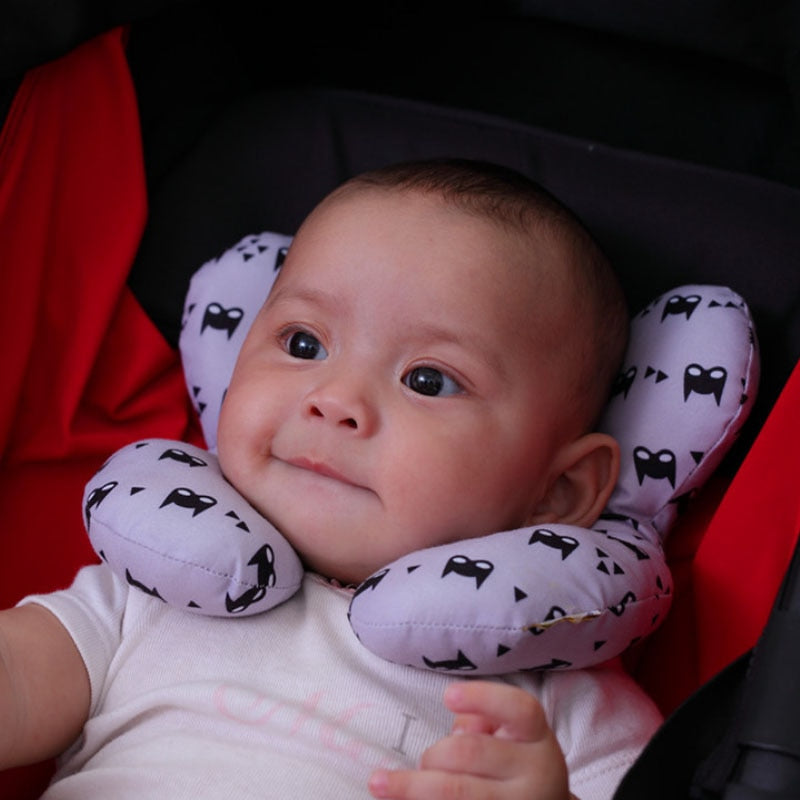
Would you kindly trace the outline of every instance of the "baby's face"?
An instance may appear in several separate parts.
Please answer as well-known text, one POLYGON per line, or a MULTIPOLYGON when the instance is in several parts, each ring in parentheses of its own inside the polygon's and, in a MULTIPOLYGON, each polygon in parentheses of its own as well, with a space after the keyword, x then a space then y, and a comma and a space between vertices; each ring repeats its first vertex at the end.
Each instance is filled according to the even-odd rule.
POLYGON ((346 582, 359 582, 385 564, 413 550, 537 522, 538 502, 554 477, 552 464, 557 451, 574 433, 565 422, 563 368, 543 353, 556 302, 541 289, 553 281, 534 276, 517 239, 499 228, 424 195, 371 189, 343 195, 319 208, 297 234, 276 284, 243 345, 223 408, 219 429, 219 455, 226 477, 291 541, 309 568, 346 582))

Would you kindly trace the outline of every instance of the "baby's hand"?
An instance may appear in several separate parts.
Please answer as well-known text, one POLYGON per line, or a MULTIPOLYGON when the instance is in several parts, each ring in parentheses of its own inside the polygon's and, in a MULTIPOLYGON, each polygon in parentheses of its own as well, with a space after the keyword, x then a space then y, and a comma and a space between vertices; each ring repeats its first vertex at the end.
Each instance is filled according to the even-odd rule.
POLYGON ((430 800, 437 798, 524 800, 569 800, 567 769, 562 752, 545 718, 542 707, 534 697, 520 688, 500 683, 477 681, 450 684, 444 695, 445 706, 456 714, 451 734, 433 745, 422 756, 418 770, 378 770, 370 777, 369 788, 374 797, 398 800, 430 800))

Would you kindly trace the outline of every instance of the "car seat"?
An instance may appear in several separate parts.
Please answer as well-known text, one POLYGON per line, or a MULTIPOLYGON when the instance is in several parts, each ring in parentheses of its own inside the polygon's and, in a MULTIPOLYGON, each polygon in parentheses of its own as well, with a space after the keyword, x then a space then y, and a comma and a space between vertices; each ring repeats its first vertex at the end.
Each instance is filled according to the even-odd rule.
MULTIPOLYGON (((147 152, 158 128, 144 94, 143 51, 132 29, 113 29, 28 72, 16 94, 0 138, 0 247, 4 307, 0 319, 8 369, 0 416, 3 449, 0 488, 7 517, 0 562, 2 604, 68 583, 77 566, 93 558, 83 534, 79 503, 82 486, 109 452, 142 435, 200 440, 174 352, 187 277, 206 259, 252 231, 267 228, 291 232, 318 198, 352 173, 400 158, 445 155, 488 158, 527 172, 557 194, 582 217, 616 264, 633 309, 680 282, 729 284, 747 299, 754 313, 762 350, 763 384, 754 414, 716 479, 690 505, 668 545, 676 578, 676 605, 660 631, 627 656, 630 668, 666 712, 672 712, 695 690, 717 676, 715 701, 706 701, 692 730, 726 730, 751 650, 764 627, 795 545, 800 516, 790 484, 799 467, 796 408, 800 375, 792 370, 800 355, 800 191, 785 182, 604 144, 494 114, 381 93, 289 85, 275 80, 227 93, 210 108, 194 109, 192 133, 177 143, 147 152)), ((1 796, 19 800, 37 795, 48 775, 48 765, 0 775, 1 796)), ((697 762, 705 762, 705 776, 721 771, 702 740, 675 772, 691 782, 697 762)), ((624 790, 656 798, 649 758, 624 790)))

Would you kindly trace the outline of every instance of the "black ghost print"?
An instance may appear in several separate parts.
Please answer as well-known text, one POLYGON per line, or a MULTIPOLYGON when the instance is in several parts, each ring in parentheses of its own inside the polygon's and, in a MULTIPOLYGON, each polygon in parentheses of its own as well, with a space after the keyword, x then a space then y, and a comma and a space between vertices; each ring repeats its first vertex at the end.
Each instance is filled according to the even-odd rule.
POLYGON ((684 373, 684 402, 688 401, 690 394, 707 395, 713 395, 719 407, 723 392, 727 377, 727 370, 721 366, 706 368, 697 363, 692 363, 687 366, 684 373))
POLYGON ((579 546, 578 540, 573 537, 557 534, 550 530, 546 529, 538 529, 532 532, 528 545, 540 544, 561 552, 562 561, 567 559, 579 546))
POLYGON ((442 578, 451 573, 461 576, 475 579, 476 587, 478 590, 494 569, 494 565, 490 562, 486 560, 474 560, 462 555, 457 555, 451 557, 446 564, 442 573, 442 578))
POLYGON ((667 479, 674 489, 676 474, 676 459, 674 453, 668 449, 664 449, 654 452, 643 446, 635 447, 633 455, 637 476, 640 486, 646 477, 657 480, 667 479))
POLYGON ((89 527, 91 520, 91 510, 100 506, 103 501, 118 484, 118 481, 110 481, 91 491, 86 500, 84 510, 87 528, 89 527))
POLYGON ((206 307, 201 325, 201 334, 208 328, 226 332, 229 341, 234 334, 244 315, 243 309, 237 307, 225 308, 220 303, 212 302, 206 307))
POLYGON ((173 504, 174 505, 194 511, 192 515, 194 517, 214 506, 217 502, 215 498, 207 495, 200 495, 188 488, 182 486, 171 491, 162 503, 160 509, 173 504))
POLYGON ((693 294, 688 296, 674 295, 668 299, 663 310, 661 319, 662 323, 668 316, 677 316, 684 315, 688 321, 701 301, 700 295, 693 294))

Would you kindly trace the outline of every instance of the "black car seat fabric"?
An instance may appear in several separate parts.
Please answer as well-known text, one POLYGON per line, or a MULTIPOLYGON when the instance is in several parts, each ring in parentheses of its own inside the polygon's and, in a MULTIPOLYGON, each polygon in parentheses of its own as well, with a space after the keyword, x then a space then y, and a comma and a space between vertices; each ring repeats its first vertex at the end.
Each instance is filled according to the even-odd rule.
POLYGON ((404 0, 383 5, 356 0, 342 4, 307 6, 207 0, 64 0, 56 5, 46 0, 6 0, 0 13, 0 116, 25 69, 56 57, 103 30, 131 22, 131 58, 143 103, 146 133, 157 145, 149 151, 150 174, 159 174, 225 99, 257 87, 320 85, 371 91, 487 111, 590 140, 765 177, 795 185, 800 184, 800 120, 797 113, 800 90, 800 14, 794 2, 690 0, 644 5, 633 0, 559 2, 555 0, 404 0))
POLYGON ((190 273, 212 253, 219 253, 246 234, 264 229, 292 233, 313 205, 335 185, 356 172, 391 161, 445 155, 494 160, 530 174, 572 207, 594 233, 618 270, 633 310, 645 304, 652 296, 675 285, 697 281, 729 285, 752 303, 764 358, 762 397, 755 412, 761 420, 786 380, 800 352, 800 271, 789 268, 800 245, 800 191, 760 179, 603 146, 490 115, 387 97, 341 90, 263 91, 233 103, 215 125, 211 125, 152 194, 150 219, 129 283, 170 342, 177 343, 182 300, 190 273))

